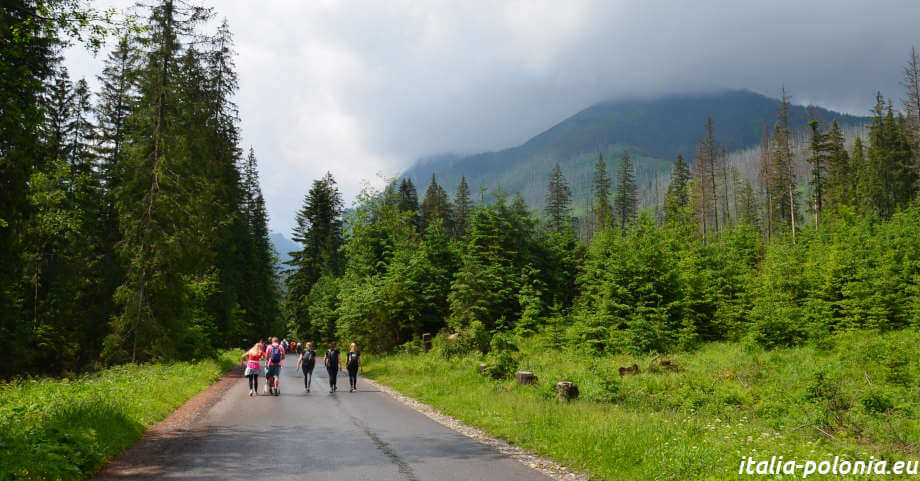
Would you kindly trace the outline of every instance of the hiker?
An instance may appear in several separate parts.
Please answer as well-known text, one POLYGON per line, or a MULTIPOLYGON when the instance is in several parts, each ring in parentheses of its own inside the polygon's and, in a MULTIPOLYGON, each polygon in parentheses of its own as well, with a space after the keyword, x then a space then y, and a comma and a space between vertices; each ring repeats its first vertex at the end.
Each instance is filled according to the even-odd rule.
POLYGON ((277 397, 280 393, 279 388, 279 382, 280 372, 285 355, 285 349, 279 344, 277 336, 272 338, 272 343, 268 348, 265 354, 268 360, 267 375, 272 380, 269 384, 269 394, 273 394, 277 397))
POLYGON ((259 372, 261 369, 260 361, 264 356, 261 343, 256 343, 252 348, 241 356, 241 360, 246 360, 246 368, 244 374, 249 379, 249 396, 257 395, 258 389, 258 380, 259 372))
POLYGON ((357 391, 356 384, 358 371, 360 366, 360 353, 357 349, 356 343, 352 342, 350 345, 349 351, 346 356, 346 367, 348 371, 350 384, 350 388, 349 392, 353 392, 357 391))
POLYGON ((315 365, 315 353, 312 347, 312 342, 307 342, 302 351, 298 359, 297 364, 302 371, 304 376, 304 383, 305 391, 309 394, 312 380, 312 375, 315 365))
POLYGON ((336 346, 336 342, 332 340, 330 348, 326 352, 324 356, 324 362, 329 378, 330 393, 336 392, 336 379, 340 364, 340 353, 336 346))

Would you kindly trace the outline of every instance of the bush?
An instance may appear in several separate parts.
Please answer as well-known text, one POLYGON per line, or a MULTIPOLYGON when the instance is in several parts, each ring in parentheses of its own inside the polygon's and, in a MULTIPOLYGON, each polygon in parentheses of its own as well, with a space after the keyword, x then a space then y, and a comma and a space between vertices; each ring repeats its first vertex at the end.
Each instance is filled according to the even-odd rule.
POLYGON ((420 338, 415 338, 404 343, 398 348, 398 352, 409 355, 419 355, 424 351, 424 347, 422 342, 420 338))
POLYGON ((448 335, 443 331, 436 338, 439 342, 442 356, 446 359, 462 356, 478 351, 484 354, 489 352, 491 338, 482 323, 478 321, 473 321, 468 328, 463 329, 457 332, 453 339, 448 339, 448 335))
POLYGON ((884 413, 894 408, 894 404, 889 393, 881 388, 872 388, 859 395, 859 401, 867 412, 878 413, 884 413))
POLYGON ((509 378, 517 369, 518 363, 512 353, 507 350, 502 352, 491 352, 486 358, 485 367, 482 372, 483 375, 492 379, 499 380, 509 378))

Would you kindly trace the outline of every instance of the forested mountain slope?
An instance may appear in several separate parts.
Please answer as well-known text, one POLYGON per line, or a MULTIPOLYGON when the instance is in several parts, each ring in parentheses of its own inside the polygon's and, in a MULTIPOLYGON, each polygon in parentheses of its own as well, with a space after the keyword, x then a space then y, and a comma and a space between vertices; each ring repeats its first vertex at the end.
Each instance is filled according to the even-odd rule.
MULTIPOLYGON (((542 209, 547 178, 555 163, 559 163, 573 191, 573 208, 581 213, 585 208, 594 163, 599 153, 603 153, 611 172, 615 172, 624 148, 628 149, 635 165, 638 185, 644 186, 660 172, 669 172, 677 154, 692 159, 697 142, 705 136, 705 119, 712 116, 717 139, 730 152, 759 144, 766 126, 772 127, 780 104, 779 100, 746 90, 690 95, 675 95, 652 99, 614 101, 596 104, 577 113, 519 146, 497 151, 465 156, 445 154, 421 159, 403 174, 422 191, 435 173, 439 183, 452 193, 464 174, 476 199, 482 186, 493 192, 500 186, 506 192, 521 192, 528 204, 542 209)), ((868 118, 843 114, 818 107, 812 107, 813 114, 826 124, 836 119, 843 128, 865 124, 868 118)), ((797 105, 791 108, 791 126, 794 131, 805 130, 809 116, 808 107, 797 105)))

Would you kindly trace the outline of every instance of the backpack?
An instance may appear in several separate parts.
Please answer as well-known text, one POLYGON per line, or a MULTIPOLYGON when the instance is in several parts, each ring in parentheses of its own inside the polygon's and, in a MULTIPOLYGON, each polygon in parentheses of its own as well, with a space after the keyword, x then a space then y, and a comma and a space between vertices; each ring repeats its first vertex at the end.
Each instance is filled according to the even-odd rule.
POLYGON ((275 347, 274 345, 271 347, 270 360, 272 364, 277 364, 281 362, 281 353, 282 353, 280 345, 275 347))
POLYGON ((357 367, 358 361, 359 353, 355 352, 349 352, 347 356, 347 367, 352 368, 357 367))

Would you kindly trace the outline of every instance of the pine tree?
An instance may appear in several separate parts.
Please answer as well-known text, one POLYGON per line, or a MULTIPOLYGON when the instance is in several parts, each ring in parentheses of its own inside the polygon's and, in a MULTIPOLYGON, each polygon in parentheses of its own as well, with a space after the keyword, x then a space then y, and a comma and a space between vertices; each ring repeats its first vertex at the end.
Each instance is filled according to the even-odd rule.
POLYGON ((571 190, 566 180, 558 163, 556 163, 550 175, 547 189, 545 210, 547 217, 547 229, 552 232, 561 232, 572 227, 572 219, 570 203, 571 201, 571 190))
POLYGON ((871 182, 867 187, 872 210, 884 218, 891 216, 896 210, 907 205, 912 198, 916 180, 913 172, 910 168, 912 160, 909 141, 905 132, 906 122, 896 117, 891 104, 879 92, 876 97, 876 106, 872 109, 873 119, 869 129, 869 146, 866 153, 866 161, 872 175, 871 182))
POLYGON ((607 174, 606 163, 603 158, 603 154, 599 153, 597 162, 595 167, 592 185, 593 191, 593 210, 594 224, 596 228, 603 229, 610 225, 612 216, 612 209, 609 198, 611 185, 611 180, 607 174))
POLYGON ((827 208, 833 209, 852 202, 851 179, 854 173, 851 169, 849 155, 844 144, 844 137, 835 118, 832 122, 831 127, 826 137, 827 153, 827 178, 824 203, 827 208))
POLYGON ((451 230, 453 227, 451 223, 453 215, 449 197, 444 188, 438 184, 433 173, 431 181, 426 191, 421 207, 421 229, 423 233, 435 220, 440 220, 445 228, 451 230))
POLYGON ((685 211, 689 205, 689 192, 691 176, 689 168, 681 154, 678 154, 672 170, 670 183, 665 197, 664 214, 667 222, 678 223, 683 222, 685 215, 685 211))
POLYGON ((621 160, 617 174, 617 188, 614 196, 613 207, 614 213, 622 229, 635 220, 638 212, 638 192, 635 180, 635 171, 630 157, 625 148, 621 160))
POLYGON ((807 160, 811 167, 811 173, 809 183, 812 189, 813 203, 812 207, 814 216, 815 228, 819 227, 821 210, 823 211, 828 181, 826 171, 828 167, 829 149, 827 135, 820 131, 819 120, 813 119, 809 121, 810 131, 811 135, 809 147, 809 156, 807 160))
POLYGON ((194 343, 209 343, 210 339, 193 339, 184 335, 191 329, 204 336, 208 336, 208 317, 201 309, 215 287, 210 263, 213 253, 212 239, 200 236, 215 226, 209 212, 211 197, 192 188, 194 184, 209 185, 208 171, 202 171, 206 158, 194 158, 187 128, 206 126, 200 119, 191 120, 183 115, 200 115, 201 110, 192 102, 181 103, 183 67, 191 57, 183 54, 181 41, 194 35, 195 27, 210 18, 210 10, 177 4, 172 0, 163 0, 150 8, 149 27, 145 41, 150 49, 144 53, 139 80, 138 109, 132 120, 136 128, 130 137, 131 153, 125 160, 125 170, 131 173, 120 186, 116 202, 122 237, 120 252, 126 266, 125 277, 115 297, 122 310, 111 323, 111 333, 106 341, 106 357, 112 361, 127 358, 133 361, 177 355, 182 346, 174 340, 180 337, 194 343))
POLYGON ((295 331, 307 333, 310 329, 306 301, 314 285, 324 275, 336 276, 340 274, 344 260, 340 252, 343 241, 343 202, 336 181, 330 172, 322 178, 315 181, 304 199, 303 207, 298 211, 292 240, 302 245, 302 250, 291 253, 292 258, 287 263, 290 268, 286 281, 288 293, 285 303, 285 313, 289 325, 300 326, 295 331))
POLYGON ((850 166, 851 172, 848 178, 847 189, 851 194, 851 204, 861 212, 866 212, 871 210, 871 204, 872 172, 866 160, 865 153, 865 149, 861 137, 857 136, 854 140, 851 156, 850 166))
POLYGON ((464 176, 462 176, 456 191, 454 201, 455 208, 453 221, 454 227, 454 239, 461 239, 465 236, 468 229, 469 220, 472 210, 472 202, 470 189, 464 176))
POLYGON ((411 179, 405 178, 400 182, 399 189, 399 202, 398 200, 399 209, 404 212, 412 212, 411 218, 413 227, 417 230, 419 229, 421 220, 420 215, 420 211, 417 191, 411 179))
POLYGON ((789 127, 791 113, 789 96, 783 88, 781 95, 781 103, 777 113, 777 117, 770 143, 770 173, 771 179, 770 183, 773 190, 772 197, 775 201, 775 207, 774 211, 775 219, 772 224, 775 226, 786 225, 790 227, 794 244, 796 236, 797 199, 795 164, 792 149, 792 134, 789 127))

